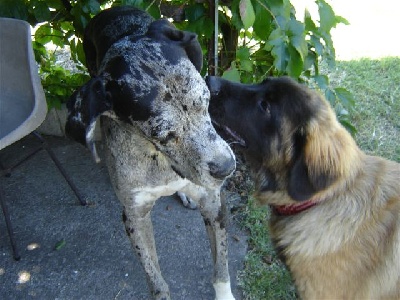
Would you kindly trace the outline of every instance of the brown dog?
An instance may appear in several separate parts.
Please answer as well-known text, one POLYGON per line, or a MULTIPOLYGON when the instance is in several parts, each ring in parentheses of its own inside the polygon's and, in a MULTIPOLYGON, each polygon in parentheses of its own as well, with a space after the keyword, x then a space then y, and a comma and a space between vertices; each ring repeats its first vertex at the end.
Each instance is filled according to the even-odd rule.
POLYGON ((214 121, 226 129, 234 139, 244 147, 247 159, 255 176, 256 196, 260 203, 272 206, 271 233, 277 250, 290 270, 301 298, 306 299, 400 299, 400 165, 382 158, 367 155, 359 149, 349 133, 341 126, 328 102, 315 92, 287 78, 273 78, 256 85, 245 85, 231 82, 215 77, 209 77, 207 81, 212 97, 209 110, 214 121))

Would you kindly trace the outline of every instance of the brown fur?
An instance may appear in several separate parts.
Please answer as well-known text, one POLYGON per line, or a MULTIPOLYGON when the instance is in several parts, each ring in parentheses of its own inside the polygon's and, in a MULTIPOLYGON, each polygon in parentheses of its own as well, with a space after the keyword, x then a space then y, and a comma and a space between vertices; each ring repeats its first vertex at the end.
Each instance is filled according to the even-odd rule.
MULTIPOLYGON (((218 112, 211 115, 219 115, 219 122, 234 129, 247 143, 246 154, 256 178, 256 197, 261 204, 275 206, 289 204, 298 204, 305 200, 317 201, 317 205, 293 215, 280 215, 273 212, 270 222, 270 231, 277 248, 291 273, 301 299, 400 299, 400 164, 377 157, 367 155, 360 150, 351 136, 340 124, 329 104, 322 96, 288 79, 272 79, 253 87, 270 102, 268 113, 275 117, 267 120, 265 126, 271 129, 267 134, 260 132, 257 139, 247 133, 258 127, 248 121, 244 124, 235 126, 230 112, 235 111, 235 106, 246 101, 251 105, 251 94, 246 95, 246 87, 220 80, 217 84, 212 77, 208 82, 213 98, 210 105, 219 100, 218 112), (263 146, 254 146, 255 142, 263 146)), ((252 109, 250 120, 257 120, 257 116, 252 109)), ((246 118, 246 110, 241 106, 242 118, 246 118)))

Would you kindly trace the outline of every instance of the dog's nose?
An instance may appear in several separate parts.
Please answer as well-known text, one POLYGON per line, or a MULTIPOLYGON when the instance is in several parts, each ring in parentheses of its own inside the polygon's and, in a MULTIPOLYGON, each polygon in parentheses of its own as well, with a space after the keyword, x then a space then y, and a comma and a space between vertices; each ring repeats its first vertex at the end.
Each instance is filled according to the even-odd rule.
POLYGON ((236 164, 234 157, 230 156, 229 158, 225 158, 222 162, 209 162, 208 164, 210 173, 214 178, 219 179, 223 179, 230 175, 235 170, 236 164))
POLYGON ((211 96, 217 96, 219 93, 221 88, 221 84, 219 78, 214 76, 207 76, 205 80, 208 87, 210 91, 211 96))

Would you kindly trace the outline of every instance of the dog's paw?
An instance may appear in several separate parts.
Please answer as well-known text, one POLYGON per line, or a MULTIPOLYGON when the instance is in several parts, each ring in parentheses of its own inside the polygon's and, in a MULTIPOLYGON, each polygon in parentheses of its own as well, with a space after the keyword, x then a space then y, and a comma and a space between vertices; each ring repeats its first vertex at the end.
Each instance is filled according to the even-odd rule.
POLYGON ((215 300, 235 300, 235 299, 231 291, 230 283, 229 281, 227 282, 217 282, 213 284, 214 286, 215 291, 216 295, 215 300))
POLYGON ((181 192, 177 192, 178 197, 181 199, 183 205, 186 207, 190 209, 197 209, 197 205, 191 198, 187 196, 183 193, 181 192))
POLYGON ((171 300, 169 293, 168 295, 159 295, 155 297, 155 300, 171 300))

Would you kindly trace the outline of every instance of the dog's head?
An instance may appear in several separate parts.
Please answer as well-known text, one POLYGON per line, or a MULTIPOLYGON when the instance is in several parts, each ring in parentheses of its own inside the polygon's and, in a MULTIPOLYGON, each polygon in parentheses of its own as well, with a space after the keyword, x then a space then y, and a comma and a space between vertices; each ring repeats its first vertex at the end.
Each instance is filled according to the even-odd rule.
POLYGON ((148 13, 132 6, 115 6, 111 8, 103 10, 92 19, 91 19, 85 29, 83 41, 83 47, 86 59, 86 66, 91 76, 98 76, 98 70, 108 49, 116 42, 122 38, 133 35, 140 36, 145 34, 149 26, 154 20, 148 13))
POLYGON ((232 173, 235 167, 234 155, 229 147, 216 132, 212 125, 208 110, 210 94, 206 84, 198 71, 202 64, 201 49, 195 34, 178 30, 171 24, 165 20, 152 22, 146 35, 142 36, 128 36, 113 44, 107 52, 99 69, 99 76, 94 78, 73 95, 69 105, 69 113, 66 131, 77 140, 85 143, 94 154, 92 129, 99 115, 106 114, 120 121, 140 129, 142 135, 170 160, 173 168, 179 175, 201 185, 211 185, 220 184, 224 178, 232 173))
POLYGON ((265 79, 261 84, 249 85, 235 83, 216 77, 207 77, 207 83, 211 93, 210 112, 213 121, 227 132, 231 138, 242 146, 247 159, 256 178, 256 185, 258 198, 267 201, 279 201, 272 204, 281 204, 278 197, 267 197, 275 193, 286 193, 291 197, 281 197, 292 201, 304 201, 327 189, 341 178, 348 176, 351 172, 352 159, 356 158, 358 149, 350 135, 338 122, 335 115, 328 102, 317 93, 300 84, 286 77, 265 79))

